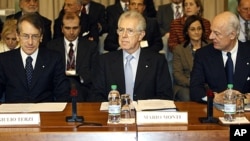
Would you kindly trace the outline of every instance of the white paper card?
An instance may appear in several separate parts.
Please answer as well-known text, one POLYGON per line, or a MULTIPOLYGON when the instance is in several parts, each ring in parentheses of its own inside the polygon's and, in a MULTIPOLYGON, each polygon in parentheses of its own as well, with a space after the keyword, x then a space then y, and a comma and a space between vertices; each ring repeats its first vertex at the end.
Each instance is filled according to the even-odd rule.
POLYGON ((1 104, 0 107, 0 113, 16 113, 25 112, 23 113, 32 112, 59 112, 64 110, 67 104, 68 103, 21 103, 17 104, 1 104))
POLYGON ((22 113, 18 114, 0 114, 0 126, 3 125, 39 125, 40 123, 40 114, 38 113, 22 113))
POLYGON ((224 124, 249 124, 250 123, 246 117, 236 117, 235 120, 230 122, 231 121, 227 121, 223 118, 225 117, 219 117, 219 120, 224 124))
POLYGON ((137 119, 137 124, 158 124, 171 123, 178 124, 176 123, 183 124, 187 124, 188 122, 188 113, 186 112, 171 112, 153 111, 140 111, 135 113, 138 115, 136 115, 137 119))
POLYGON ((169 110, 173 110, 176 111, 176 104, 175 106, 174 101, 170 100, 165 100, 155 99, 151 99, 149 100, 138 100, 137 109, 135 110, 140 111, 152 111, 156 110, 154 111, 160 110, 158 111, 167 110, 165 111, 169 110))

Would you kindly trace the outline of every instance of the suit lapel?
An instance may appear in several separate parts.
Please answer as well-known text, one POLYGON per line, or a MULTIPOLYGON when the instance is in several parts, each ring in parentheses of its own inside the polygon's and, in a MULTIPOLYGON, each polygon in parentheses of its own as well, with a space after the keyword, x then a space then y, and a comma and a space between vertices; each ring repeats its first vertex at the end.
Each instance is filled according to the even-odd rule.
POLYGON ((31 89, 39 79, 39 76, 45 71, 46 67, 48 67, 45 63, 47 59, 45 56, 47 55, 43 54, 44 53, 40 50, 42 49, 39 49, 37 57, 35 66, 32 77, 32 80, 31 89))
POLYGON ((184 48, 183 52, 185 57, 188 64, 189 70, 192 70, 193 64, 193 57, 191 52, 190 54, 190 46, 189 48, 188 46, 184 48))
POLYGON ((22 60, 22 57, 20 52, 20 48, 16 50, 15 49, 15 54, 14 54, 12 63, 13 63, 14 68, 24 68, 19 70, 18 71, 18 76, 23 84, 24 84, 25 87, 27 87, 26 73, 25 70, 24 64, 22 60), (14 57, 15 56, 17 57, 14 57))
POLYGON ((152 65, 150 61, 151 59, 151 57, 147 55, 146 51, 145 53, 143 49, 141 49, 140 57, 139 58, 137 70, 136 74, 135 83, 134 89, 136 89, 139 84, 143 81, 144 81, 144 78, 148 71, 148 68, 153 66, 150 65, 152 65))

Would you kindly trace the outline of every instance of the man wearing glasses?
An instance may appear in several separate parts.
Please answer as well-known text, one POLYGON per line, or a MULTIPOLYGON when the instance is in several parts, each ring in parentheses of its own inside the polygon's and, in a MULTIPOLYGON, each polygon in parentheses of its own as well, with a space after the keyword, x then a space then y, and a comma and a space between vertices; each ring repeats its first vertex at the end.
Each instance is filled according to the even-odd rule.
MULTIPOLYGON (((140 43, 142 48, 150 50, 155 52, 159 52, 163 47, 163 44, 160 31, 160 28, 156 19, 155 18, 151 18, 144 15, 144 17, 146 21, 147 26, 146 29, 146 33, 140 43)), ((116 32, 117 26, 117 22, 119 18, 119 17, 115 16, 118 18, 116 20, 114 15, 113 17, 113 21, 116 24, 112 23, 112 27, 109 27, 109 31, 104 43, 105 43, 104 48, 105 50, 110 51, 115 51, 117 50, 119 46, 118 41, 118 36, 116 32)), ((144 12, 146 7, 145 2, 145 0, 128 0, 129 3, 128 8, 129 6, 129 10, 134 10, 142 14, 142 16, 144 12)), ((107 15, 111 9, 107 8, 107 15)))
POLYGON ((143 38, 145 36, 146 22, 143 16, 139 13, 135 11, 127 11, 120 16, 118 23, 118 27, 117 31, 119 43, 121 50, 111 52, 101 55, 100 57, 99 67, 96 71, 94 78, 93 86, 93 101, 107 101, 111 85, 116 84, 117 86, 117 90, 122 94, 126 93, 130 95, 131 99, 135 101, 143 99, 173 99, 172 84, 168 68, 168 65, 164 55, 147 50, 141 49, 140 42, 143 38))
POLYGON ((22 16, 19 20, 17 24, 17 39, 20 44, 20 48, 7 52, 0 54, 0 98, 5 94, 5 102, 10 103, 22 103, 53 102, 55 101, 62 102, 67 100, 69 96, 70 85, 68 79, 66 78, 63 60, 60 54, 56 52, 49 50, 46 48, 39 48, 40 41, 42 40, 44 32, 43 23, 39 15, 35 13, 29 13, 22 16))

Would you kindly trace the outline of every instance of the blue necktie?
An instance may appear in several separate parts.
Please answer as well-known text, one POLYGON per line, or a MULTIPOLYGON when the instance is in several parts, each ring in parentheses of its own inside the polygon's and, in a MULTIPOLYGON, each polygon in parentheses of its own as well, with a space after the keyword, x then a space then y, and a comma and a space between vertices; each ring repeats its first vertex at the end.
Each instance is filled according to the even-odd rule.
POLYGON ((33 70, 32 62, 33 60, 31 56, 28 56, 26 59, 26 64, 25 68, 26 72, 27 83, 29 88, 31 87, 31 83, 33 70))
POLYGON ((231 54, 229 51, 227 54, 228 57, 225 67, 227 79, 227 84, 233 84, 233 72, 234 68, 233 63, 231 56, 231 54))
POLYGON ((133 89, 134 85, 133 78, 132 68, 130 62, 133 58, 133 57, 132 55, 128 55, 126 58, 125 71, 124 69, 125 73, 125 80, 126 90, 126 94, 129 94, 131 98, 132 101, 133 99, 133 89))

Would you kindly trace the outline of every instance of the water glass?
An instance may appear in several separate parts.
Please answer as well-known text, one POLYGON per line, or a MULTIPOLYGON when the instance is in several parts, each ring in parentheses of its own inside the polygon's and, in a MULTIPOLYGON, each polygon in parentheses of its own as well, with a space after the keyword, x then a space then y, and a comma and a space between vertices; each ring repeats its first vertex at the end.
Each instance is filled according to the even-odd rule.
POLYGON ((131 110, 130 106, 131 102, 130 95, 128 94, 122 94, 121 97, 121 118, 131 118, 131 110))

